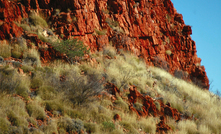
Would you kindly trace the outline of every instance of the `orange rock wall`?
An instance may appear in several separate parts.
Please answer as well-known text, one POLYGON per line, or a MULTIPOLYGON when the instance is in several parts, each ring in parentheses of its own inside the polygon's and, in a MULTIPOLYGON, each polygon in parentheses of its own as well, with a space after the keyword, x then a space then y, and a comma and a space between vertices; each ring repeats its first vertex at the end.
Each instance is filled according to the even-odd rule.
POLYGON ((57 34, 63 34, 65 39, 74 36, 80 39, 94 51, 100 50, 111 41, 117 50, 124 49, 132 51, 138 56, 144 58, 148 65, 153 65, 160 66, 170 72, 173 73, 179 70, 185 71, 190 75, 186 78, 193 81, 209 90, 209 81, 203 66, 200 66, 201 59, 197 57, 195 43, 191 38, 192 31, 190 26, 185 25, 181 14, 177 13, 173 6, 172 2, 169 0, 67 0, 63 1, 59 0, 22 0, 19 3, 6 0, 0 0, 0 39, 2 40, 23 35, 21 28, 14 24, 14 20, 20 22, 22 18, 27 18, 30 11, 34 9, 37 12, 44 12, 48 17, 52 27, 54 28, 57 34), (95 34, 95 29, 99 30, 106 29, 106 35, 101 35, 95 34), (56 9, 60 9, 60 12, 57 12, 56 9))

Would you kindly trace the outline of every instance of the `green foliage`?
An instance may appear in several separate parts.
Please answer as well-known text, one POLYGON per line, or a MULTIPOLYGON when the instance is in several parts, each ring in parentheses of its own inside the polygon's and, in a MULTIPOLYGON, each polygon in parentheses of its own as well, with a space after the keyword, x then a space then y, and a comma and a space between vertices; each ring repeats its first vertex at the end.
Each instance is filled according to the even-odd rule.
POLYGON ((99 131, 99 127, 98 124, 94 123, 84 123, 84 127, 88 133, 95 133, 99 131))
POLYGON ((23 62, 28 65, 39 67, 41 66, 40 56, 39 52, 35 49, 30 49, 26 51, 25 51, 23 55, 23 60, 24 58, 23 62))
POLYGON ((28 94, 29 88, 29 81, 26 77, 22 76, 19 75, 14 68, 7 66, 2 66, 0 69, 0 92, 5 92, 9 94, 13 94, 16 93, 24 97, 26 97, 28 96, 27 92, 28 94))
POLYGON ((46 21, 41 17, 35 14, 36 13, 31 13, 29 16, 29 18, 30 22, 36 26, 39 25, 43 27, 47 27, 48 26, 46 21))
POLYGON ((0 48, 0 56, 2 56, 4 58, 10 57, 11 55, 11 49, 12 49, 10 45, 5 42, 7 41, 5 41, 1 43, 0 46, 1 50, 0 48))
POLYGON ((57 111, 61 113, 64 113, 64 105, 60 102, 57 100, 48 100, 44 102, 45 108, 46 110, 51 111, 57 111))
POLYGON ((20 24, 20 26, 23 30, 27 31, 31 31, 31 29, 29 25, 27 24, 20 24))
POLYGON ((110 132, 114 130, 115 128, 115 126, 113 122, 103 122, 102 125, 103 125, 103 129, 108 132, 110 132))
POLYGON ((146 118, 142 118, 141 120, 139 120, 138 124, 142 130, 143 131, 147 133, 155 134, 156 132, 156 124, 154 118, 150 117, 146 118))
POLYGON ((40 87, 43 83, 43 79, 42 79, 38 77, 34 77, 31 81, 31 88, 35 89, 36 88, 40 87))
POLYGON ((57 96, 56 95, 57 93, 53 87, 49 86, 42 86, 36 90, 37 94, 38 95, 44 100, 51 100, 56 98, 57 96))
POLYGON ((129 134, 139 134, 139 133, 134 127, 131 123, 125 121, 121 121, 120 124, 122 127, 128 130, 129 130, 129 134))
POLYGON ((42 41, 46 43, 47 42, 49 42, 49 39, 39 33, 38 34, 38 38, 42 41))
POLYGON ((170 56, 172 54, 171 50, 166 50, 165 53, 170 56))
POLYGON ((9 111, 7 114, 8 119, 11 123, 13 126, 28 126, 28 123, 26 119, 17 115, 14 111, 9 111))
POLYGON ((99 35, 106 35, 107 30, 104 30, 100 31, 96 29, 95 28, 95 32, 99 35))
POLYGON ((76 119, 72 119, 67 117, 63 117, 59 119, 57 125, 59 128, 59 129, 63 129, 67 132, 69 133, 73 133, 77 132, 79 134, 83 132, 81 131, 85 131, 84 127, 84 123, 80 120, 78 119, 74 120, 76 119))
POLYGON ((143 111, 142 107, 144 106, 140 103, 139 102, 135 102, 137 103, 133 103, 135 104, 133 105, 136 110, 143 111))
POLYGON ((73 39, 71 40, 62 40, 59 42, 53 43, 54 48, 61 53, 63 53, 67 55, 68 57, 68 61, 72 63, 73 65, 74 61, 73 63, 73 57, 74 59, 76 55, 77 56, 80 57, 84 55, 84 53, 89 53, 89 49, 88 51, 87 49, 83 44, 83 42, 78 40, 79 39, 73 39))
POLYGON ((26 65, 22 65, 21 70, 22 68, 23 72, 28 73, 35 70, 34 69, 32 66, 26 65))
POLYGON ((0 132, 5 133, 7 133, 9 130, 10 122, 5 118, 0 117, 0 132))
POLYGON ((26 107, 27 111, 29 115, 30 116, 36 119, 44 120, 46 117, 46 115, 44 111, 44 108, 43 108, 36 103, 34 102, 32 102, 26 105, 26 107))
POLYGON ((159 111, 161 111, 161 107, 159 102, 157 101, 154 102, 154 103, 156 107, 159 111))
POLYGON ((114 102, 118 108, 122 109, 124 111, 129 111, 129 108, 127 103, 123 101, 121 97, 117 97, 117 101, 116 99, 115 102, 114 102))

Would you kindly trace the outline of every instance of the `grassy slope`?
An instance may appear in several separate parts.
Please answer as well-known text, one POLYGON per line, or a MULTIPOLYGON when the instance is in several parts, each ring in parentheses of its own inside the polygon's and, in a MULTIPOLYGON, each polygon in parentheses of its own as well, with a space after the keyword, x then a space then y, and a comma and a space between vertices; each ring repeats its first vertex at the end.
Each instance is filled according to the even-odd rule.
MULTIPOLYGON (((23 52, 23 59, 19 62, 6 62, 0 63, 0 133, 31 133, 35 134, 42 133, 69 133, 76 132, 81 133, 84 131, 91 133, 114 133, 155 133, 156 131, 156 125, 159 121, 159 117, 139 117, 134 113, 129 110, 127 96, 129 92, 129 85, 135 85, 140 93, 147 94, 153 98, 161 97, 166 101, 170 102, 173 108, 186 115, 193 116, 193 120, 182 120, 176 123, 173 119, 167 118, 167 124, 174 130, 168 133, 206 133, 221 133, 221 112, 219 111, 220 103, 220 98, 207 91, 205 91, 192 84, 179 79, 175 78, 163 70, 155 67, 147 67, 145 63, 140 59, 128 53, 123 52, 118 55, 113 47, 108 47, 104 50, 90 55, 91 59, 83 60, 75 65, 71 65, 57 61, 45 66, 41 65, 39 55, 34 45, 28 47, 23 39, 9 46, 6 41, 0 44, 1 49, 0 54, 3 58, 9 57, 20 58, 23 52), (103 84, 108 81, 116 85, 120 90, 120 95, 114 96, 104 89, 103 84), (113 118, 116 114, 120 114, 121 120, 115 122, 113 118)), ((36 18, 40 22, 27 25, 25 24, 19 24, 28 32, 38 34, 39 38, 46 42, 50 40, 57 40, 56 36, 48 37, 44 37, 41 33, 46 25, 43 19, 36 18)), ((142 104, 137 104, 138 109, 142 104)), ((34 17, 30 15, 30 19, 34 17)))
POLYGON ((159 95, 169 102, 175 108, 185 114, 193 115, 197 120, 183 120, 176 123, 172 119, 168 119, 168 124, 173 128, 175 133, 220 133, 221 124, 220 119, 221 112, 219 111, 220 103, 220 99, 216 96, 212 95, 209 91, 202 90, 188 82, 175 78, 168 73, 161 69, 153 67, 146 67, 144 62, 131 54, 125 53, 120 55, 115 52, 113 48, 109 47, 102 52, 91 55, 93 60, 83 62, 77 65, 71 65, 64 63, 58 61, 50 64, 49 66, 39 67, 27 65, 24 63, 23 67, 31 69, 32 75, 27 71, 23 74, 17 72, 17 68, 11 64, 7 65, 4 62, 0 69, 1 89, 1 93, 0 102, 1 106, 0 113, 0 130, 4 133, 8 132, 25 133, 49 133, 78 132, 85 131, 97 133, 139 133, 146 132, 155 133, 156 129, 156 125, 159 120, 158 117, 148 117, 138 119, 137 115, 129 111, 127 99, 128 89, 130 84, 137 86, 139 91, 143 94, 152 92, 151 96, 154 98, 159 95), (104 90, 102 97, 96 99, 93 95, 85 96, 84 100, 81 99, 84 94, 81 89, 91 92, 103 90, 102 83, 99 82, 102 78, 115 84, 121 91, 122 97, 116 96, 116 100, 111 100, 111 95, 104 90), (113 121, 114 114, 120 114, 122 121, 113 121), (115 57, 111 59, 103 58, 107 55, 115 57), (66 80, 60 81, 62 75, 66 80), (87 87, 91 82, 100 84, 93 84, 87 87), (156 86, 151 85, 156 80, 156 86), (91 81, 91 78, 96 79, 96 81, 91 81))

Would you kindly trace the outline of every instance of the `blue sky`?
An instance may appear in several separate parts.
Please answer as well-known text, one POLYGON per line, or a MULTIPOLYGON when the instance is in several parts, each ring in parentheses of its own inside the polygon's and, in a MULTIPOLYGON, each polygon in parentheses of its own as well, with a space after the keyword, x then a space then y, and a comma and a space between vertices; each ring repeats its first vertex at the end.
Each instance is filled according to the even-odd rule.
POLYGON ((171 0, 177 12, 182 14, 185 24, 188 25, 192 26, 192 32, 193 34, 191 35, 192 39, 196 42, 197 55, 202 59, 201 65, 204 65, 206 69, 206 72, 209 78, 210 82, 212 82, 211 85, 210 91, 214 92, 218 89, 221 93, 221 0, 211 0, 213 1, 205 0, 171 0))

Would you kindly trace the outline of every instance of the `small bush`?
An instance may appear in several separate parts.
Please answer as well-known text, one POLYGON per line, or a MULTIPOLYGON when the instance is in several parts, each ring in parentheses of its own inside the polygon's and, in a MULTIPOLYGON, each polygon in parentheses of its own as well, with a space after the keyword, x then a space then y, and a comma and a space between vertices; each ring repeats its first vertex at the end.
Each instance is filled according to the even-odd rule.
POLYGON ((31 88, 35 89, 39 87, 43 84, 43 79, 38 77, 34 77, 31 81, 31 88))
POLYGON ((46 115, 44 111, 44 108, 43 108, 36 103, 34 102, 32 102, 28 104, 27 103, 26 107, 28 114, 32 117, 37 119, 44 120, 46 117, 46 115))
POLYGON ((58 111, 63 114, 64 110, 64 106, 60 101, 56 100, 48 100, 44 102, 45 108, 46 110, 51 111, 58 111))
POLYGON ((156 132, 156 124, 154 118, 150 117, 146 118, 141 118, 141 119, 138 123, 138 124, 142 130, 143 131, 147 133, 155 134, 156 132))
POLYGON ((38 38, 42 41, 46 43, 47 42, 49 42, 49 39, 42 35, 43 34, 38 33, 38 38))
POLYGON ((197 127, 195 123, 194 122, 194 121, 187 120, 185 121, 180 121, 178 124, 178 128, 181 130, 186 132, 190 134, 197 134, 197 127))
POLYGON ((172 54, 171 50, 166 50, 165 53, 170 56, 172 54))
POLYGON ((77 132, 79 134, 85 131, 84 127, 84 123, 80 120, 78 119, 74 120, 76 119, 72 119, 67 117, 63 117, 59 119, 57 125, 59 128, 59 129, 63 129, 67 132, 69 133, 73 133, 77 132))
POLYGON ((127 130, 129 130, 129 134, 139 134, 139 132, 135 129, 133 125, 128 122, 124 121, 122 121, 121 120, 120 125, 127 130))
POLYGON ((135 103, 133 104, 135 105, 133 105, 136 110, 143 111, 143 107, 142 109, 143 105, 141 103, 137 102, 135 103))
POLYGON ((108 31, 104 30, 100 31, 96 29, 95 28, 95 32, 99 35, 106 35, 106 32, 108 31))
POLYGON ((94 123, 84 123, 84 127, 88 133, 95 133, 99 131, 99 125, 94 123))
POLYGON ((22 117, 21 117, 18 115, 13 111, 9 111, 7 114, 8 119, 11 123, 13 126, 28 126, 28 123, 26 119, 22 117))
POLYGON ((22 65, 21 69, 22 69, 24 73, 28 73, 35 70, 34 69, 32 66, 25 65, 22 65))
POLYGON ((18 88, 21 82, 20 76, 19 75, 15 70, 15 69, 11 67, 5 66, 6 67, 1 67, 0 70, 0 92, 5 92, 11 94, 12 94, 16 92, 16 88, 18 88))
POLYGON ((55 50, 60 51, 58 52, 63 53, 67 55, 68 57, 67 61, 68 59, 68 61, 73 64, 74 63, 73 58, 75 58, 75 56, 79 56, 80 57, 84 55, 84 53, 89 53, 89 49, 88 51, 87 49, 84 45, 82 41, 80 41, 77 39, 74 39, 70 40, 62 40, 59 42, 53 43, 52 45, 54 46, 55 50))
POLYGON ((157 101, 154 102, 154 103, 156 107, 159 111, 161 111, 161 107, 159 102, 157 101))
POLYGON ((39 52, 35 49, 30 49, 26 51, 25 51, 23 55, 24 63, 28 65, 39 67, 41 66, 40 56, 39 52))
POLYGON ((124 111, 129 111, 129 108, 127 103, 123 101, 121 97, 117 97, 117 101, 116 99, 114 103, 117 105, 115 106, 123 110, 124 111))
POLYGON ((31 13, 29 16, 30 23, 34 24, 35 26, 39 25, 43 27, 47 27, 48 26, 46 21, 41 17, 36 15, 37 14, 31 13))
POLYGON ((113 122, 103 122, 102 125, 103 125, 103 129, 107 132, 110 132, 114 130, 115 128, 115 126, 113 122))
POLYGON ((4 57, 2 58, 7 58, 11 56, 11 49, 12 49, 10 45, 5 42, 7 41, 3 41, 0 45, 0 49, 1 47, 0 52, 0 56, 4 57))
POLYGON ((56 92, 54 88, 50 86, 43 86, 41 87, 36 90, 37 94, 38 95, 44 100, 51 100, 56 98, 57 96, 56 97, 56 92))
POLYGON ((0 117, 0 132, 5 133, 7 133, 9 130, 10 122, 5 118, 0 117))
POLYGON ((27 24, 20 24, 20 26, 23 30, 27 31, 31 31, 31 29, 29 25, 27 24))

